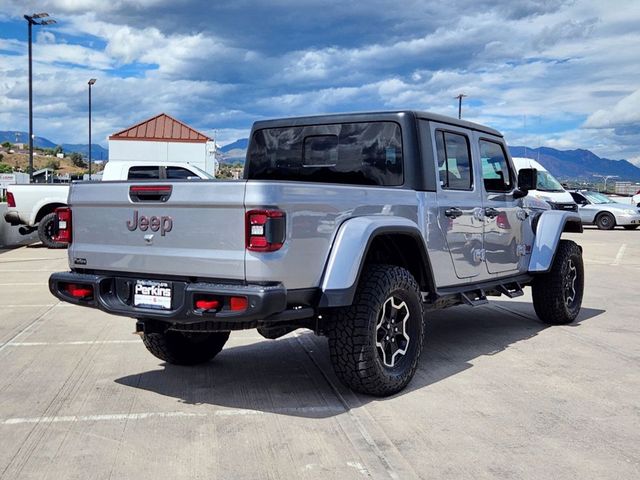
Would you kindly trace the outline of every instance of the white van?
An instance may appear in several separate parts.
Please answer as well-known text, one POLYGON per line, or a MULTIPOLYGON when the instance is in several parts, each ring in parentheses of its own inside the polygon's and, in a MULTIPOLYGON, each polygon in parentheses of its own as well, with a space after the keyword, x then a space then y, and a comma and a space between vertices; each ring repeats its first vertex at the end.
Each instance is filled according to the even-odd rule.
POLYGON ((577 205, 570 194, 562 186, 559 181, 548 172, 541 164, 530 158, 514 157, 512 159, 517 170, 519 171, 524 168, 534 168, 538 171, 537 178, 537 189, 529 191, 529 196, 533 197, 546 202, 550 205, 552 209, 563 210, 577 211, 577 205))

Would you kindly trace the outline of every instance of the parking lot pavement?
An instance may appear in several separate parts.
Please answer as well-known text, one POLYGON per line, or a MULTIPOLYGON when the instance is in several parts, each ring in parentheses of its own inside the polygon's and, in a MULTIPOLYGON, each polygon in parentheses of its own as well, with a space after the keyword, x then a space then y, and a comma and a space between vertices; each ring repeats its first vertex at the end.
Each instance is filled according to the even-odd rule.
POLYGON ((585 248, 586 288, 583 311, 575 325, 549 328, 537 322, 528 295, 475 308, 460 307, 429 314, 430 332, 417 375, 405 392, 383 400, 354 394, 340 385, 329 366, 326 341, 302 330, 275 341, 265 340, 254 331, 234 332, 224 351, 208 365, 196 367, 167 366, 150 355, 133 332, 134 321, 60 303, 48 293, 46 283, 49 272, 66 269, 66 251, 25 248, 0 252, 0 479, 118 478, 153 479, 175 478, 270 479, 422 478, 623 479, 640 478, 640 332, 637 293, 640 264, 640 232, 617 231, 603 232, 591 229, 575 237, 585 248))

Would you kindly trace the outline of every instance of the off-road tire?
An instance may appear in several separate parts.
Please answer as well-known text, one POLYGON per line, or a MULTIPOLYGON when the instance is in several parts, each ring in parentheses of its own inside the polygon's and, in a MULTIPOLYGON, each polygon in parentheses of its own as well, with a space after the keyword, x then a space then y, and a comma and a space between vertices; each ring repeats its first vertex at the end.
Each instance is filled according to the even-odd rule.
MULTIPOLYGON (((405 269, 390 265, 372 265, 363 270, 352 306, 332 310, 324 317, 328 319, 327 329, 331 362, 336 375, 343 383, 354 391, 376 396, 387 396, 399 392, 410 382, 417 368, 425 334, 424 312, 419 287, 413 276, 405 269), (384 364, 382 353, 376 345, 384 306, 389 300, 404 303, 409 316, 404 323, 409 337, 405 347, 406 353, 398 356, 398 362, 391 367, 384 364)), ((394 354, 390 363, 395 363, 394 354)))
POLYGON ((229 332, 217 332, 185 333, 168 330, 163 333, 147 333, 142 335, 142 339, 145 346, 149 352, 159 359, 171 364, 178 365, 194 365, 204 363, 215 357, 222 349, 229 337, 229 332))
POLYGON ((623 228, 627 230, 633 230, 637 229, 640 225, 624 225, 623 228))
POLYGON ((596 226, 601 230, 609 230, 613 229, 616 225, 615 217, 610 213, 604 212, 597 215, 595 222, 596 226))
POLYGON ((53 229, 57 220, 57 216, 55 213, 51 213, 44 216, 40 221, 37 229, 39 238, 42 243, 48 248, 55 249, 59 249, 68 246, 64 243, 56 242, 53 239, 53 229))
POLYGON ((533 304, 537 315, 542 322, 553 325, 560 325, 572 323, 580 312, 583 297, 584 285, 584 269, 581 249, 575 242, 568 240, 560 240, 550 272, 535 277, 532 287, 533 304), (573 278, 572 268, 575 268, 575 278, 573 278))

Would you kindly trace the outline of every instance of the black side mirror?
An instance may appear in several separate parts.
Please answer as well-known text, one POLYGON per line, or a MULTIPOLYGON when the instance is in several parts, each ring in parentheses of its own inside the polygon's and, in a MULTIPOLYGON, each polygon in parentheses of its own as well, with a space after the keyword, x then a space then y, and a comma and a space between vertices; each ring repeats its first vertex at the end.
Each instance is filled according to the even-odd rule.
POLYGON ((527 168, 519 170, 518 175, 518 188, 514 192, 514 197, 515 199, 524 197, 528 194, 529 190, 535 190, 537 185, 537 169, 530 168, 527 168))

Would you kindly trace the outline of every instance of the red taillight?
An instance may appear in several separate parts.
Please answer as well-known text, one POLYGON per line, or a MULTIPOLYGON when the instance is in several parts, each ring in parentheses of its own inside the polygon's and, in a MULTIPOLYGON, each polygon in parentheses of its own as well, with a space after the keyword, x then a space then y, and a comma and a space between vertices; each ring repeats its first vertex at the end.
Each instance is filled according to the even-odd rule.
POLYGON ((81 284, 66 284, 63 289, 71 296, 75 298, 85 298, 93 296, 93 288, 91 285, 81 284))
POLYGON ((232 297, 231 296, 229 305, 231 310, 234 311, 242 311, 247 309, 248 305, 248 301, 247 297, 232 297))
POLYGON ((500 212, 496 218, 496 225, 501 229, 510 229, 511 227, 507 214, 504 212, 500 212))
POLYGON ((208 310, 216 309, 220 306, 220 302, 218 300, 212 299, 199 299, 195 301, 195 306, 197 309, 208 310))
POLYGON ((8 207, 10 207, 15 208, 16 206, 15 199, 12 192, 7 192, 7 199, 8 207))
POLYGON ((57 227, 56 229, 57 233, 53 236, 54 241, 61 243, 71 243, 72 239, 72 215, 70 207, 60 207, 55 210, 57 217, 57 227))
POLYGON ((278 210, 251 210, 246 213, 246 247, 248 251, 269 252, 279 250, 284 244, 286 232, 285 227, 285 212, 278 210))

